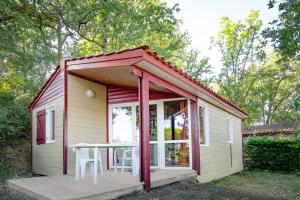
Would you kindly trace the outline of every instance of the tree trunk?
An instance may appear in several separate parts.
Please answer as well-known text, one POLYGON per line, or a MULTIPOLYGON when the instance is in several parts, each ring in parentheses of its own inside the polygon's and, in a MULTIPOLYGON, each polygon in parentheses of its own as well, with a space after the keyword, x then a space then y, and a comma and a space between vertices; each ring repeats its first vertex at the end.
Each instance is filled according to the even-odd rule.
POLYGON ((103 51, 106 52, 107 48, 107 32, 108 28, 107 23, 107 19, 104 23, 103 30, 104 28, 103 39, 103 43, 102 41, 103 45, 103 51))
POLYGON ((60 23, 58 23, 56 31, 57 31, 57 55, 58 63, 59 63, 62 57, 63 45, 62 30, 62 24, 60 23))

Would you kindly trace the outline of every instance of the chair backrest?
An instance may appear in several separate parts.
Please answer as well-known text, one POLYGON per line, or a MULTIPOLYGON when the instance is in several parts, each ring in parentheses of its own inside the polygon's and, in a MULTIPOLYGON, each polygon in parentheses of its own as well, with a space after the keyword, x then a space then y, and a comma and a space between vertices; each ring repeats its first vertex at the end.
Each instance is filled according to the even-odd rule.
POLYGON ((81 148, 80 151, 79 155, 80 153, 80 159, 89 159, 89 148, 81 148))
MULTIPOLYGON (((79 155, 80 155, 80 159, 89 159, 89 148, 80 148, 79 155)), ((85 143, 79 143, 79 145, 85 145, 85 143)))

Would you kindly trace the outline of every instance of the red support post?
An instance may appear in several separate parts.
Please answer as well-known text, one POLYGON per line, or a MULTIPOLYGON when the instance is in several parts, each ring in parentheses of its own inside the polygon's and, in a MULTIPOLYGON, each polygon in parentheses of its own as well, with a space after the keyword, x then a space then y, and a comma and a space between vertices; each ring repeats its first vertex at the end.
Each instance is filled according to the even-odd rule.
POLYGON ((64 73, 64 102, 63 121, 63 174, 65 175, 67 174, 68 166, 68 133, 67 135, 68 127, 68 75, 66 61, 63 59, 62 58, 60 66, 63 67, 64 73))
MULTIPOLYGON (((106 86, 106 143, 109 143, 109 108, 108 93, 108 86, 106 86)), ((106 151, 107 164, 106 167, 108 171, 109 169, 109 148, 107 148, 106 151)))
POLYGON ((140 180, 145 182, 144 183, 144 190, 149 191, 151 186, 150 183, 150 147, 149 140, 150 142, 149 127, 149 80, 147 74, 143 74, 143 76, 139 78, 139 99, 140 127, 140 159, 141 163, 140 180))
POLYGON ((191 107, 190 105, 191 111, 191 126, 192 144, 192 169, 198 172, 199 175, 200 173, 200 149, 199 130, 199 123, 198 108, 197 101, 192 101, 191 99, 191 107))

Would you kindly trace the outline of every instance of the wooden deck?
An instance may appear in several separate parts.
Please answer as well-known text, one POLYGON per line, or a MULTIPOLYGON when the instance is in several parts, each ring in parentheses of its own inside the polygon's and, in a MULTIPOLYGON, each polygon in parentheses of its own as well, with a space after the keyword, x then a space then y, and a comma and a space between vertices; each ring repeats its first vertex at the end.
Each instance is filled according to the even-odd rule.
MULTIPOLYGON (((76 181, 73 176, 69 175, 65 176, 39 177, 15 179, 9 180, 8 185, 9 189, 15 191, 20 192, 29 197, 36 198, 34 199, 49 200, 86 199, 112 199, 132 193, 143 189, 143 184, 139 181, 139 177, 132 176, 130 172, 126 172, 122 175, 119 171, 116 175, 113 171, 105 171, 103 178, 99 176, 97 184, 93 184, 91 177, 87 176, 84 180, 76 181)), ((161 186, 196 176, 195 172, 191 170, 156 170, 151 172, 151 184, 152 188, 161 186)))

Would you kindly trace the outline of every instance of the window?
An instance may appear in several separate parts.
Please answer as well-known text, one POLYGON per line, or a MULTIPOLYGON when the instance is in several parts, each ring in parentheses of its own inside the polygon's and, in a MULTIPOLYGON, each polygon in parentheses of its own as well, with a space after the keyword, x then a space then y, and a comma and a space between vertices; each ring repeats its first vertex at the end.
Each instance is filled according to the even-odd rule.
POLYGON ((229 115, 227 118, 227 142, 229 143, 233 143, 233 121, 231 117, 229 115))
POLYGON ((53 143, 55 140, 55 112, 54 107, 52 107, 47 109, 46 110, 46 143, 53 143))
POLYGON ((200 140, 200 144, 203 145, 209 145, 209 124, 208 109, 207 107, 203 105, 199 105, 199 124, 200 140))

